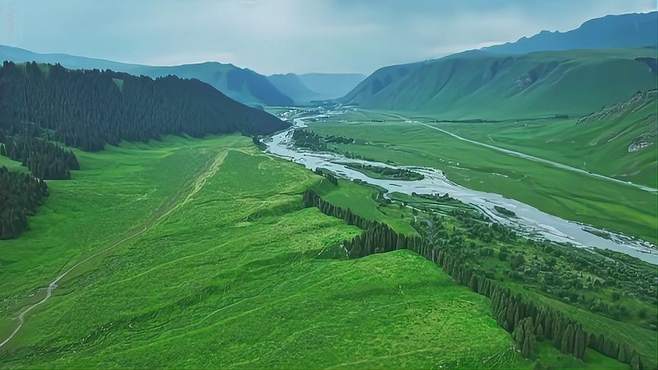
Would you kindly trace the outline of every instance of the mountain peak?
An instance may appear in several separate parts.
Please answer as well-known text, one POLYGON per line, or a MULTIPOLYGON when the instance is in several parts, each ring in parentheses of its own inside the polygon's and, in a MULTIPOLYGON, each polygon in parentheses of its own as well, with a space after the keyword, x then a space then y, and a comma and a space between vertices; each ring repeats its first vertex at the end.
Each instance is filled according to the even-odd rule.
POLYGON ((578 28, 564 32, 544 30, 530 37, 522 37, 515 42, 488 47, 481 49, 491 52, 513 54, 523 54, 538 51, 552 51, 576 49, 620 48, 639 47, 658 44, 658 11, 646 13, 634 13, 618 15, 610 15, 585 21, 578 28))

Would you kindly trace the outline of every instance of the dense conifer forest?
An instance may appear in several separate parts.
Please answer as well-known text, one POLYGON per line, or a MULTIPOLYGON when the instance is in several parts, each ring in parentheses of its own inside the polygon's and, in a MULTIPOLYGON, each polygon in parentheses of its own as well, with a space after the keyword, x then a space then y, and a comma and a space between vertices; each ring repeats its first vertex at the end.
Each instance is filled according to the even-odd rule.
POLYGON ((6 156, 12 159, 20 162, 28 168, 34 176, 44 180, 57 179, 70 179, 70 170, 76 170, 80 168, 78 161, 72 151, 64 148, 60 145, 56 143, 40 137, 23 134, 12 136, 4 135, 0 130, 0 155, 6 156))
POLYGON ((197 80, 187 80, 172 76, 154 79, 109 71, 89 70, 68 70, 59 65, 41 65, 33 62, 19 65, 6 61, 0 71, 0 117, 2 121, 34 124, 43 129, 52 130, 55 138, 67 145, 91 151, 100 150, 107 144, 119 144, 121 140, 143 141, 169 134, 185 134, 195 137, 211 134, 238 132, 249 134, 265 134, 284 128, 286 124, 263 111, 245 106, 230 99, 212 87, 197 80))
POLYGON ((27 216, 34 214, 37 208, 48 194, 46 183, 44 181, 29 175, 13 171, 9 171, 6 167, 0 167, 0 239, 12 238, 18 236, 27 226, 27 216))
POLYGON ((263 111, 237 103, 203 82, 170 76, 154 79, 109 71, 89 70, 68 70, 59 65, 38 64, 34 62, 22 64, 4 62, 0 70, 0 154, 20 162, 30 170, 34 178, 3 169, 2 198, 0 212, 3 216, 0 234, 2 238, 16 237, 27 225, 27 215, 32 214, 46 192, 46 184, 40 180, 67 179, 71 177, 70 171, 80 169, 77 158, 65 145, 88 151, 102 150, 107 144, 116 145, 123 141, 146 141, 170 134, 198 137, 210 134, 220 134, 237 132, 248 135, 266 134, 287 127, 286 123, 263 111))

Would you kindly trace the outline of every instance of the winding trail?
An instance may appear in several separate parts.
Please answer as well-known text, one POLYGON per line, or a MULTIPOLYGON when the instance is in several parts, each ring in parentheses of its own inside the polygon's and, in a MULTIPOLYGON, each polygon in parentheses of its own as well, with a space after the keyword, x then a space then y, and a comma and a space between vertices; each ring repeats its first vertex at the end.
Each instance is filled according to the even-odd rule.
POLYGON ((180 198, 184 195, 182 191, 175 194, 168 200, 161 205, 143 224, 140 228, 131 232, 123 238, 96 252, 84 258, 57 276, 49 284, 46 290, 46 295, 39 301, 21 310, 17 318, 18 324, 8 337, 0 343, 0 349, 6 345, 17 335, 24 325, 26 320, 26 315, 50 299, 59 282, 80 266, 110 251, 128 241, 142 235, 160 223, 175 211, 190 202, 193 198, 205 185, 209 178, 213 177, 218 171, 227 155, 230 150, 219 152, 209 165, 198 174, 188 188, 192 189, 181 201, 180 198))
POLYGON ((611 177, 591 172, 561 163, 523 153, 470 139, 463 137, 451 132, 423 122, 407 119, 401 116, 398 116, 407 122, 421 125, 426 127, 443 133, 459 140, 491 149, 507 154, 545 164, 561 169, 563 169, 593 177, 607 181, 613 182, 628 186, 631 186, 647 192, 658 192, 658 188, 654 188, 621 180, 611 177))

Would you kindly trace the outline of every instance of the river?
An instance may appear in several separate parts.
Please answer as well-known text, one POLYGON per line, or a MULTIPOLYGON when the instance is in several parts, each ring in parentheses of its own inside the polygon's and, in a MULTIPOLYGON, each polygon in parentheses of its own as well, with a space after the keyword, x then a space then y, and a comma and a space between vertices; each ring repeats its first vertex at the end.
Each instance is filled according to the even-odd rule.
POLYGON ((440 171, 432 168, 408 166, 393 166, 379 162, 351 159, 339 154, 327 152, 314 152, 292 146, 291 136, 294 129, 306 126, 306 121, 343 113, 339 111, 326 111, 313 115, 303 112, 291 110, 280 116, 294 124, 290 129, 280 132, 263 141, 267 148, 267 152, 303 165, 310 169, 325 168, 344 178, 355 179, 383 188, 390 192, 426 194, 448 194, 452 197, 479 209, 491 219, 512 229, 528 237, 539 240, 544 239, 583 248, 600 248, 613 250, 635 257, 658 266, 658 252, 650 243, 560 218, 546 213, 526 204, 513 199, 506 198, 499 194, 478 191, 467 188, 452 182, 440 171), (408 169, 425 175, 423 180, 385 180, 372 178, 356 170, 347 167, 345 163, 359 163, 383 167, 408 169), (509 217, 496 211, 495 206, 502 207, 515 213, 516 217, 509 217), (598 235, 610 235, 607 238, 598 235))

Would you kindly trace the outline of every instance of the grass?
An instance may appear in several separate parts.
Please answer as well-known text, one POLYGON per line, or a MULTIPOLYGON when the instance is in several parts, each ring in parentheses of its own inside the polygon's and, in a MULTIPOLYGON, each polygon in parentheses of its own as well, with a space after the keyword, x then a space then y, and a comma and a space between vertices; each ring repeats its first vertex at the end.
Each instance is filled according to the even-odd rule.
POLYGON ((413 112, 421 112, 447 119, 471 119, 532 118, 550 116, 557 114, 586 114, 599 109, 604 105, 616 103, 627 99, 637 91, 656 88, 656 75, 647 65, 635 58, 655 58, 657 50, 648 48, 635 49, 609 49, 538 52, 515 56, 476 52, 461 53, 430 61, 386 67, 375 72, 342 99, 343 102, 354 103, 364 108, 413 112))
POLYGON ((450 180, 472 189, 496 193, 522 201, 546 212, 567 219, 642 238, 654 243, 658 241, 656 222, 658 215, 658 195, 622 184, 614 183, 503 153, 458 140, 440 132, 421 125, 410 123, 396 115, 374 112, 371 120, 369 112, 360 111, 333 118, 329 121, 311 124, 311 129, 321 135, 339 135, 355 139, 355 144, 332 144, 335 150, 356 154, 362 157, 395 164, 427 166, 442 170, 450 180))
MULTIPOLYGON (((354 260, 334 260, 315 257, 323 250, 361 232, 313 208, 301 209, 301 194, 306 188, 318 185, 320 177, 296 165, 260 154, 247 137, 228 136, 201 140, 174 138, 148 144, 127 144, 98 153, 78 153, 83 170, 75 172, 73 181, 50 181, 51 195, 37 216, 31 218, 31 230, 17 240, 0 242, 1 267, 0 272, 0 334, 3 338, 12 327, 14 314, 41 293, 39 289, 67 266, 128 236, 134 236, 86 263, 62 280, 51 299, 31 313, 19 335, 1 353, 0 368, 219 368, 418 368, 453 367, 530 368, 531 362, 519 358, 510 338, 493 320, 487 299, 457 285, 435 265, 406 250, 354 260)), ((333 199, 362 199, 357 211, 379 217, 363 196, 375 190, 341 182, 342 195, 325 189, 333 199)))
POLYGON ((374 187, 357 184, 353 182, 340 179, 338 188, 327 181, 313 187, 315 191, 326 200, 337 206, 350 209, 356 214, 367 219, 384 222, 390 226, 396 231, 408 235, 416 235, 416 232, 410 224, 413 217, 407 210, 404 210, 397 206, 387 206, 375 201, 376 196, 380 191, 374 187))
POLYGON ((13 171, 17 171, 26 173, 30 171, 19 162, 12 160, 9 158, 4 156, 0 156, 0 167, 5 167, 10 170, 13 171))
POLYGON ((479 124, 450 123, 442 125, 447 131, 485 143, 553 160, 590 171, 629 181, 654 187, 658 184, 658 169, 655 139, 658 122, 656 117, 657 105, 655 92, 650 98, 627 102, 623 108, 612 107, 612 112, 603 118, 579 123, 577 118, 561 119, 549 119, 530 121, 519 121, 479 124), (652 137, 653 146, 636 152, 629 152, 628 148, 638 137, 652 137))

